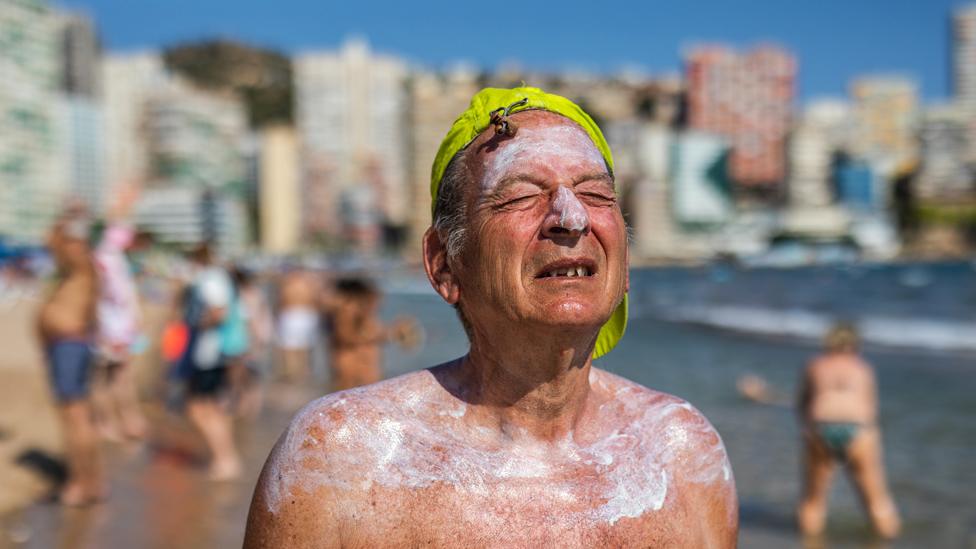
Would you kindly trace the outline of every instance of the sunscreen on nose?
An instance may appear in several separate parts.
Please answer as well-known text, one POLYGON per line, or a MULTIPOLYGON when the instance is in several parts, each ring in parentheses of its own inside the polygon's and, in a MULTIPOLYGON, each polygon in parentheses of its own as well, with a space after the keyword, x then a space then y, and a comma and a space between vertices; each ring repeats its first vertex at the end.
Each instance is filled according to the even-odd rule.
POLYGON ((577 198, 573 192, 564 186, 559 186, 552 204, 552 213, 559 215, 559 226, 565 229, 576 231, 584 231, 588 226, 589 222, 587 213, 584 207, 577 198))

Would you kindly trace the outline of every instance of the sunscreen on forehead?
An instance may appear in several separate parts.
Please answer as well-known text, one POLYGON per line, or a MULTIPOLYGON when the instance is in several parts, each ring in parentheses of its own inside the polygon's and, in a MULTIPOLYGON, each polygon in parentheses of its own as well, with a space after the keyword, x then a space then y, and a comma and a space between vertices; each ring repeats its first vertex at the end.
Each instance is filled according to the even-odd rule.
POLYGON ((491 192, 508 173, 525 163, 535 160, 548 165, 569 164, 591 164, 595 167, 605 167, 602 155, 583 130, 573 125, 558 125, 541 128, 521 128, 516 137, 495 153, 488 163, 482 182, 482 189, 487 192, 491 192))

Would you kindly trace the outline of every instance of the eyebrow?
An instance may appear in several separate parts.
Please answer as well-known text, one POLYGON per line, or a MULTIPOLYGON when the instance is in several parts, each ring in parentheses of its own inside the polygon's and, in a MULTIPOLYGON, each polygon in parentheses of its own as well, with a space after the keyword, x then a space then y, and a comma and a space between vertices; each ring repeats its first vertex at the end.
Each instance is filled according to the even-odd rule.
POLYGON ((573 180, 574 187, 584 182, 588 181, 601 180, 607 183, 612 190, 614 187, 614 179, 609 173, 604 171, 605 172, 596 172, 582 175, 573 180))

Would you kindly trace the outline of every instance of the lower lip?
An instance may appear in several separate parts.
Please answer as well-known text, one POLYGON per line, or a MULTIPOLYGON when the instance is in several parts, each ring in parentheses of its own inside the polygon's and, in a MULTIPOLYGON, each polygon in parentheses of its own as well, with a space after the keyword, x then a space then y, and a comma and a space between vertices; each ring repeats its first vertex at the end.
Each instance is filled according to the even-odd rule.
POLYGON ((537 281, 552 281, 563 282, 584 281, 591 280, 595 278, 594 274, 587 276, 578 276, 570 277, 566 276, 548 277, 544 277, 536 278, 537 281))

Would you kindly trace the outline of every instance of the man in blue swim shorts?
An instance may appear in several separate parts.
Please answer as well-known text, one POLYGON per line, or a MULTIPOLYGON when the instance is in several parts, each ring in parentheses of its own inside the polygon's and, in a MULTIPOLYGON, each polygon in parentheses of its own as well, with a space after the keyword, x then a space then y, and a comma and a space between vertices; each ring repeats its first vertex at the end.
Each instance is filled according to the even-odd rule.
POLYGON ((66 505, 82 505, 96 502, 104 497, 105 493, 89 394, 89 386, 92 355, 90 345, 94 327, 98 281, 88 240, 89 224, 80 213, 68 213, 56 222, 48 236, 48 246, 57 267, 56 279, 39 310, 37 321, 38 332, 45 352, 52 389, 57 402, 63 431, 68 468, 68 479, 59 494, 59 500, 66 505))

